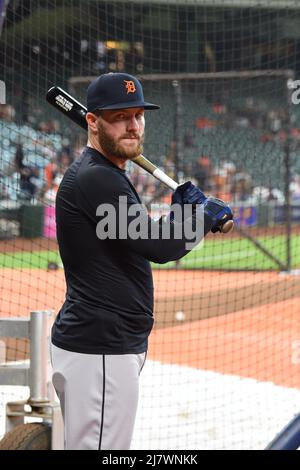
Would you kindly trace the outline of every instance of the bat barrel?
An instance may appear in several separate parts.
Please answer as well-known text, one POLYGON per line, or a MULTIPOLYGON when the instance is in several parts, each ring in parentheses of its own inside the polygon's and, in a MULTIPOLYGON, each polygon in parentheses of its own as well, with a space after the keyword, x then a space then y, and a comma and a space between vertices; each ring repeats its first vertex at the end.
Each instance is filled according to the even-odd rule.
POLYGON ((53 106, 65 115, 71 119, 74 123, 78 125, 85 130, 89 129, 85 118, 87 110, 84 106, 59 87, 54 86, 47 91, 46 97, 46 101, 53 106))

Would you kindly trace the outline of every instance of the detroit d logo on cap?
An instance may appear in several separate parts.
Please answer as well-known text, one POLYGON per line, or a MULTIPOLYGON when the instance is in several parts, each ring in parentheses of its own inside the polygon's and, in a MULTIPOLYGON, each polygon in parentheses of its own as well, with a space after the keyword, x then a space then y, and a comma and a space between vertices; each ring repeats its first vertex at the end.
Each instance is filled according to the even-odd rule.
POLYGON ((135 83, 132 81, 128 80, 124 80, 126 89, 127 91, 127 95, 128 93, 132 93, 136 92, 136 90, 135 83))

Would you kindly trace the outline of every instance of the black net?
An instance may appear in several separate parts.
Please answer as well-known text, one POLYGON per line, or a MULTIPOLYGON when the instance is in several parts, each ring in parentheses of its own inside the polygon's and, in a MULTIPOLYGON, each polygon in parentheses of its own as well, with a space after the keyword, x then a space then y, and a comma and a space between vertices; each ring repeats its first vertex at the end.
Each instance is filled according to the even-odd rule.
MULTIPOLYGON (((0 315, 4 317, 27 317, 32 310, 60 310, 65 294, 64 275, 56 241, 54 206, 56 192, 65 171, 86 144, 86 133, 48 104, 44 97, 50 85, 60 86, 85 105, 85 90, 93 77, 106 72, 128 72, 141 78, 146 99, 161 106, 161 110, 146 113, 145 156, 178 181, 193 180, 203 191, 228 201, 235 210, 236 228, 231 235, 210 234, 204 243, 178 262, 153 267, 155 290, 155 328, 151 335, 148 358, 141 377, 141 397, 132 448, 152 449, 262 449, 299 409, 299 330, 300 202, 300 120, 295 83, 300 67, 300 11, 296 0, 284 8, 266 8, 267 2, 258 2, 260 7, 246 7, 247 2, 207 2, 203 7, 196 1, 135 2, 66 0, 30 0, 4 2, 0 3, 3 21, 0 50, 0 103, 6 90, 6 104, 0 104, 0 281, 2 295, 0 315)), ((154 217, 167 209, 172 192, 132 163, 127 173, 154 217)), ((1 338, 0 360, 6 364, 28 359, 29 343, 21 339, 1 338)), ((5 433, 5 401, 28 397, 28 388, 2 384, 0 388, 0 435, 5 433)))

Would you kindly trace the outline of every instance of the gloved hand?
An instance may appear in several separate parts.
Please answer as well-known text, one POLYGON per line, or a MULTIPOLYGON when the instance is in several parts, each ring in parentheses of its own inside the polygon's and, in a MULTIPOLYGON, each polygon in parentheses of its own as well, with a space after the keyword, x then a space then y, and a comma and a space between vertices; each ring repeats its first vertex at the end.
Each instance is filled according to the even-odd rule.
POLYGON ((209 217, 209 218, 213 223, 211 230, 211 232, 215 233, 219 231, 221 233, 221 228, 223 224, 229 220, 233 220, 233 214, 231 208, 223 201, 219 199, 209 196, 204 203, 204 211, 205 215, 209 217))
POLYGON ((191 204, 195 205, 197 204, 201 204, 206 201, 206 197, 202 191, 197 187, 190 182, 192 181, 188 181, 178 186, 172 196, 172 204, 180 204, 182 205, 187 204, 191 204))

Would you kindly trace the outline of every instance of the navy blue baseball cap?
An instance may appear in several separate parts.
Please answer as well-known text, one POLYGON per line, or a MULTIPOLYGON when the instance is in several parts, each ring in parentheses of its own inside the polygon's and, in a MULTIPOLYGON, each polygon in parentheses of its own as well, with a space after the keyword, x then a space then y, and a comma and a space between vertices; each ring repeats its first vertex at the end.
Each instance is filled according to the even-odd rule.
POLYGON ((126 73, 108 73, 100 76, 89 85, 87 91, 87 109, 89 113, 98 110, 107 110, 131 108, 143 108, 148 110, 159 109, 160 106, 144 101, 144 98, 142 86, 138 79, 126 73))

